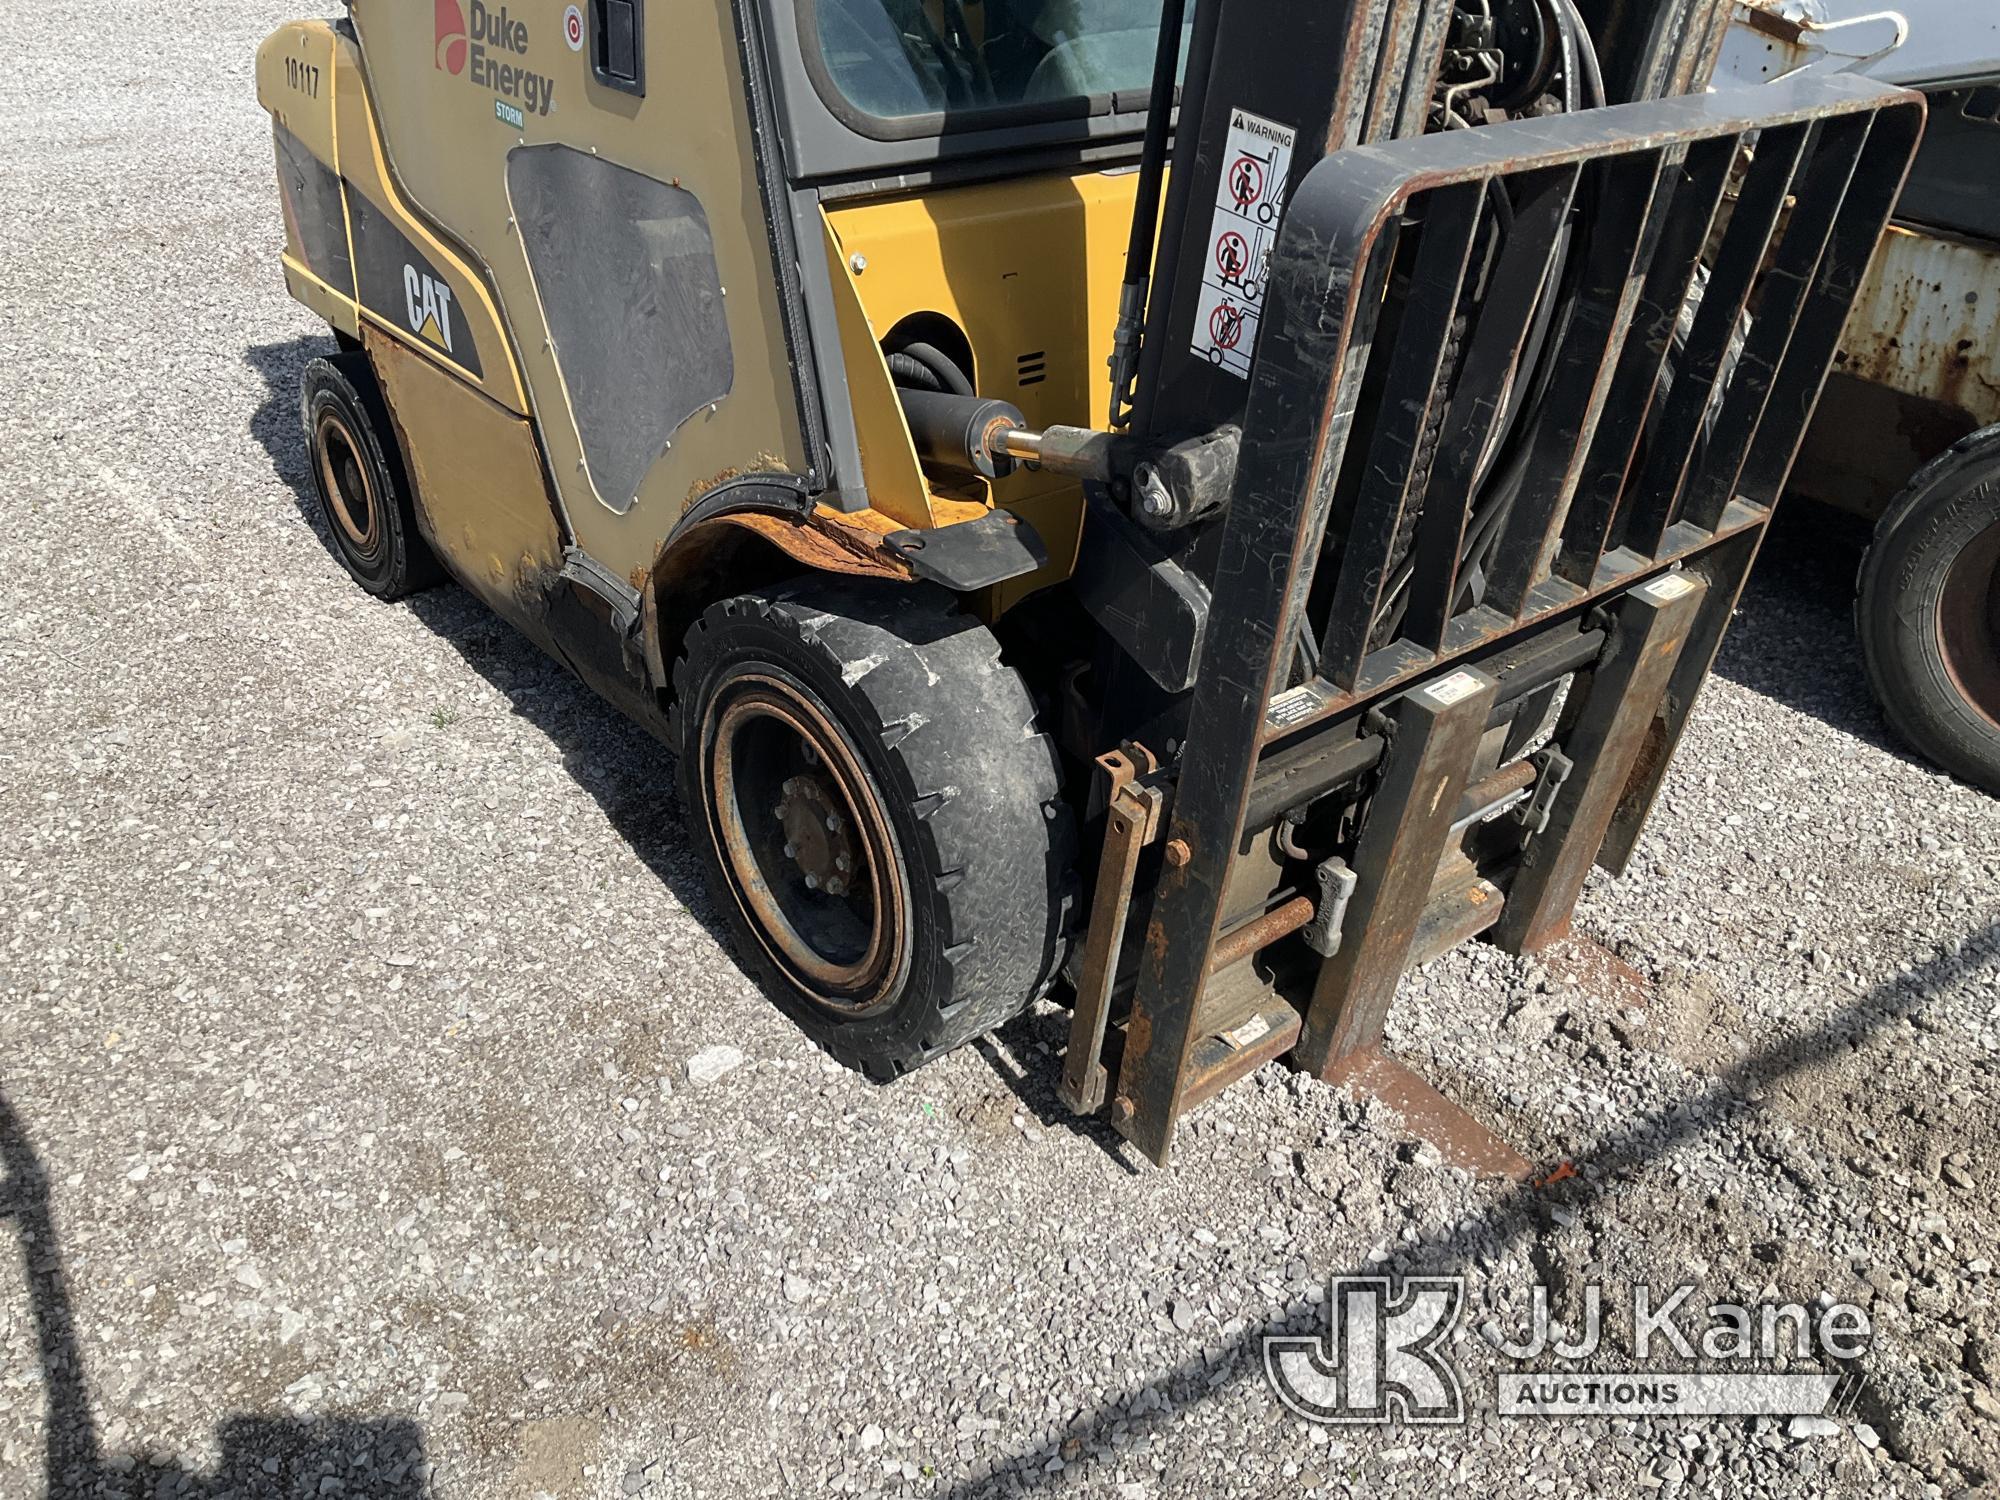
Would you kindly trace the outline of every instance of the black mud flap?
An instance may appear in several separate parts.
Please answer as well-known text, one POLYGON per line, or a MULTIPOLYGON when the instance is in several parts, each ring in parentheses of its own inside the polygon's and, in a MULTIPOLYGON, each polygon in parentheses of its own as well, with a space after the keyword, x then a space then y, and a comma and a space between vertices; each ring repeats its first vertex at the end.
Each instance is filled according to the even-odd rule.
POLYGON ((1011 512, 997 508, 979 519, 926 530, 902 530, 884 535, 884 546, 909 565, 913 575, 961 593, 992 586, 1034 572, 1048 563, 1047 549, 1033 525, 1011 512))
POLYGON ((579 549, 570 547, 547 595, 547 630, 563 662, 584 682, 660 736, 666 735, 664 718, 650 690, 639 636, 640 596, 628 584, 579 549))

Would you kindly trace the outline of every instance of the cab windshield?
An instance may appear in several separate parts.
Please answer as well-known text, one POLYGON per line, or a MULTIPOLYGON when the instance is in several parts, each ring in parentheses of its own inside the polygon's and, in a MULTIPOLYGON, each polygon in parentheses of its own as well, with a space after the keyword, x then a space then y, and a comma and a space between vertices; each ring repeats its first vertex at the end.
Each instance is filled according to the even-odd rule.
MULTIPOLYGON (((1163 0, 810 0, 803 29, 808 50, 816 49, 823 79, 850 110, 888 121, 963 111, 992 111, 1125 94, 1142 95, 1150 86, 1163 0)), ((1143 107, 1143 98, 1119 107, 1143 107)))

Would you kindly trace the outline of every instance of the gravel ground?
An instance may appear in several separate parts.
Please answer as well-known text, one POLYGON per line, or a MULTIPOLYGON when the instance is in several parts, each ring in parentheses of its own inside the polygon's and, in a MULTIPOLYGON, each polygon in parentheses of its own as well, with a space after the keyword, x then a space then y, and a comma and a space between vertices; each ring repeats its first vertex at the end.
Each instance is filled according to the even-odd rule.
POLYGON ((890 1088, 825 1063, 744 980, 717 934, 653 745, 456 590, 378 607, 345 580, 307 511, 293 381, 327 339, 282 292, 267 126, 252 100, 251 50, 293 0, 85 0, 0 9, 12 127, 0 141, 0 461, 11 499, 0 549, 0 1136, 23 1255, 0 1274, 0 1495, 39 1493, 47 1448, 61 1493, 513 1496, 1050 1493, 1108 1496, 1487 1493, 1960 1494, 2000 1474, 1995 1135, 2000 1128, 2000 806, 1914 763, 1878 727, 1844 620, 1854 540, 1812 522, 1779 537, 1628 881, 1592 880, 1572 944, 1528 965, 1481 947, 1407 980, 1390 1042, 1433 1081, 1567 1180, 1536 1190, 1469 1181, 1372 1103, 1268 1069, 1195 1117, 1172 1171, 1140 1170, 1108 1135, 1067 1123, 1051 1094, 1060 1021, 1044 1011, 890 1088), (1572 1319, 1585 1285, 1687 1280, 1709 1297, 1832 1296, 1866 1303, 1878 1334, 1836 1422, 1558 1422, 1493 1416, 1494 1360, 1477 1330, 1517 1327, 1538 1280, 1572 1319), (1318 1329, 1326 1276, 1371 1268, 1465 1274, 1470 1305, 1457 1346, 1474 1410, 1465 1428, 1312 1426, 1283 1412, 1257 1371, 1262 1333, 1318 1329), (689 1060, 720 1045, 744 1060, 701 1084, 689 1060))

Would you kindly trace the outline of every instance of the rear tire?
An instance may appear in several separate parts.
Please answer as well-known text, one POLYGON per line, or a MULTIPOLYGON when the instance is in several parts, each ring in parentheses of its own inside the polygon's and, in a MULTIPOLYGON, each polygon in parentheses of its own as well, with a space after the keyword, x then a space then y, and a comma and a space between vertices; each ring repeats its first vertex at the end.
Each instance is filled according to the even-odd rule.
POLYGON ((1882 518, 1860 571, 1856 613, 1867 676, 1888 720, 1906 742, 1942 768, 2000 795, 2000 426, 1974 433, 1920 470, 1882 518))
POLYGON ((1075 838, 1051 740, 1036 729, 1034 701, 986 628, 959 612, 951 595, 925 586, 875 585, 816 577, 713 605, 690 630, 675 672, 674 739, 688 827, 744 955, 777 1003, 832 1056, 879 1079, 891 1078, 1000 1025, 1046 991, 1067 954, 1075 838))
POLYGON ((313 482, 336 554, 361 587, 386 600, 395 600, 440 582, 442 571, 418 530, 410 489, 392 423, 365 354, 346 352, 309 361, 301 378, 301 412, 313 482))

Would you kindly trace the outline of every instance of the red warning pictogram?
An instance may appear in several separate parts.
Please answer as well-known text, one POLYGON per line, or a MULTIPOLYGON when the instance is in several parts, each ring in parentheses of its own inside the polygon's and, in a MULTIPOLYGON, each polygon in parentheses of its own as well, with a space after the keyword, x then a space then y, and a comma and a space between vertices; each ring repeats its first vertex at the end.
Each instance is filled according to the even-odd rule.
POLYGON ((1241 339, 1246 317, 1244 310, 1232 304, 1225 302, 1215 308, 1209 319, 1209 329, 1213 343, 1220 349, 1233 349, 1241 339))
POLYGON ((1238 209, 1246 209, 1257 202, 1263 194, 1265 179, 1265 165, 1255 157, 1239 156, 1230 169, 1228 180, 1231 197, 1238 209))
POLYGON ((1241 234, 1229 230, 1218 237, 1215 249, 1216 266, 1227 280, 1240 280, 1248 266, 1249 252, 1247 243, 1241 234))

